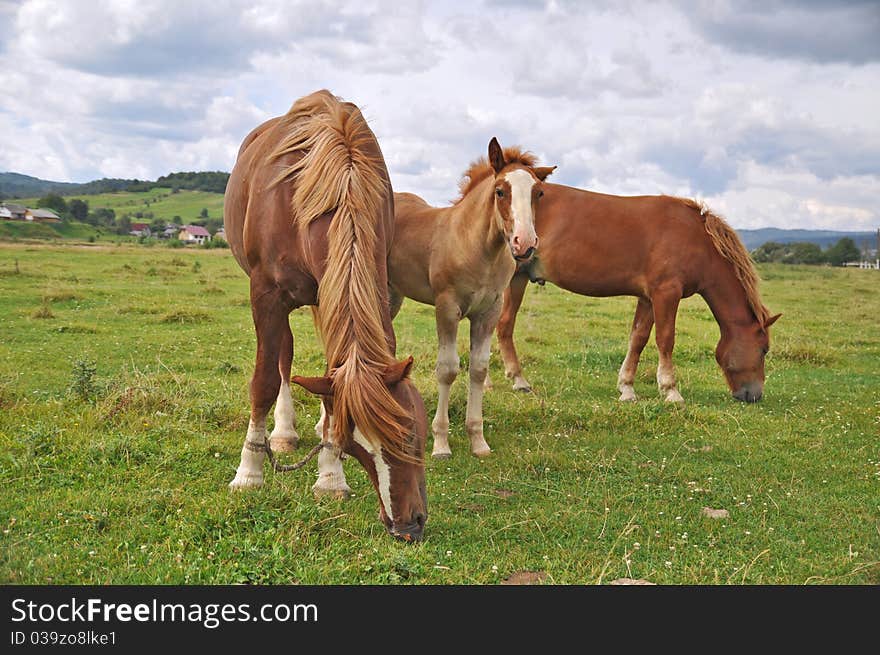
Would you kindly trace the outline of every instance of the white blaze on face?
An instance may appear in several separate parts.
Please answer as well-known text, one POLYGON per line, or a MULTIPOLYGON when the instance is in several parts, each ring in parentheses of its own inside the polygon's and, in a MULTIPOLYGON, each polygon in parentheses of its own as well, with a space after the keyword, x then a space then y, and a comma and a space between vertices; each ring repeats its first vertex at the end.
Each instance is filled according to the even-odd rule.
POLYGON ((535 245, 537 238, 535 231, 531 199, 533 186, 536 182, 533 176, 524 169, 517 169, 506 174, 504 178, 510 186, 511 192, 511 211, 514 224, 512 236, 519 236, 522 252, 535 245))
POLYGON ((386 514, 391 521, 394 520, 391 501, 390 490, 390 483, 391 481, 390 470, 382 455, 381 447, 377 449, 372 443, 371 444, 356 426, 353 435, 354 441, 371 455, 377 475, 380 500, 382 503, 386 514))

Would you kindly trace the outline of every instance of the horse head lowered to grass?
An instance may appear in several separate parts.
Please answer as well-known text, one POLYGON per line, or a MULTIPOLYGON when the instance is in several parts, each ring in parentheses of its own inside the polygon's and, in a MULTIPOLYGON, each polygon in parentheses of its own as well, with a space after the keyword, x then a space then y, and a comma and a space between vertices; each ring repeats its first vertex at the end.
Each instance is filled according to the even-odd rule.
POLYGON ((365 468, 378 494, 381 519, 392 536, 409 541, 421 538, 427 515, 424 463, 426 419, 422 398, 409 378, 411 359, 401 363, 395 359, 396 342, 387 299, 387 259, 394 226, 392 190, 381 149, 357 106, 342 102, 324 90, 299 99, 286 115, 266 121, 245 138, 226 190, 224 220, 229 245, 239 265, 249 275, 251 305, 257 340, 256 364, 250 387, 251 418, 232 489, 261 486, 267 437, 275 450, 292 450, 297 442, 290 391, 293 339, 287 315, 295 308, 310 304, 325 348, 326 376, 292 379, 322 396, 324 409, 333 419, 322 437, 335 447, 322 450, 318 462, 334 469, 321 475, 313 488, 316 494, 340 494, 347 489, 338 455, 341 450, 354 456, 365 468), (266 435, 266 416, 274 401, 276 407, 273 433, 266 435))

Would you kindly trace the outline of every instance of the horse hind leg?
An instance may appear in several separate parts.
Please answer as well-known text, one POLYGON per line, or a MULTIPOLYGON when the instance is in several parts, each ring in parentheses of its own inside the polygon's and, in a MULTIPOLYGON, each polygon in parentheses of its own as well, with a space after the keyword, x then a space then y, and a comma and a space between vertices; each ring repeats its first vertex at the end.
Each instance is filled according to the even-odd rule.
MULTIPOLYGON (((328 497, 346 499, 351 496, 352 491, 347 483, 341 459, 335 448, 323 448, 318 455, 318 477, 312 488, 315 498, 328 497)), ((321 416, 315 427, 316 433, 322 442, 328 441, 333 428, 333 418, 328 415, 322 401, 321 408, 321 416)))
POLYGON ((296 449, 299 438, 295 428, 295 422, 296 418, 290 390, 290 378, 293 353, 293 337, 288 323, 282 333, 279 355, 278 365, 281 378, 281 385, 275 405, 274 416, 275 422, 270 438, 270 444, 272 449, 277 452, 291 452, 296 449))
POLYGON ((672 357, 675 340, 675 324, 678 307, 681 299, 681 290, 674 289, 659 292, 652 296, 652 302, 654 310, 654 319, 656 324, 655 337, 658 349, 658 359, 657 380, 659 391, 667 402, 683 403, 684 399, 677 388, 677 382, 672 357))
POLYGON ((648 341, 654 322, 653 310, 650 300, 643 298, 639 298, 637 304, 631 330, 628 351, 619 371, 618 382, 618 389, 620 393, 619 401, 634 401, 638 399, 634 389, 635 377, 641 354, 648 341))
POLYGON ((516 317, 522 302, 528 281, 528 277, 524 274, 518 274, 513 277, 508 288, 504 290, 501 314, 496 329, 500 354, 505 368, 506 377, 513 380, 513 388, 518 391, 531 392, 531 386, 524 376, 513 339, 516 317))

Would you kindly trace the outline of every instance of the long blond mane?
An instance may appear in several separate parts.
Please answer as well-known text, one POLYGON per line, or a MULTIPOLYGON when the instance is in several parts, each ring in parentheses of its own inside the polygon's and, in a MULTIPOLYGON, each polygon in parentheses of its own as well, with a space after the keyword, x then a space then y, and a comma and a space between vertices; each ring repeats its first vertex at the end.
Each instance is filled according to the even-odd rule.
POLYGON ((325 272, 319 284, 316 322, 323 341, 333 387, 334 440, 341 445, 351 438, 355 426, 374 444, 403 459, 412 459, 406 449, 410 418, 390 393, 383 380, 385 369, 395 363, 384 332, 382 307, 387 306, 386 290, 380 288, 376 266, 378 242, 376 227, 382 220, 390 191, 384 162, 374 136, 359 109, 351 103, 343 103, 327 91, 319 91, 296 102, 282 121, 286 136, 270 156, 270 162, 295 152, 303 155, 279 172, 275 183, 290 179, 294 184, 290 210, 298 229, 305 231, 310 223, 326 213, 333 212, 328 234, 328 252, 325 272))
POLYGON ((763 326, 770 316, 769 311, 762 302, 759 292, 760 278, 749 254, 735 230, 720 216, 712 211, 704 204, 690 199, 680 198, 679 200, 689 207, 699 211, 703 219, 706 231, 718 253, 731 263, 736 277, 742 286, 747 298, 748 303, 758 322, 763 326))
MULTIPOLYGON (((484 180, 496 174, 485 155, 473 161, 463 175, 459 184, 459 197, 453 202, 458 203, 484 180)), ((504 160, 507 164, 518 163, 532 168, 537 165, 537 156, 516 146, 503 147, 504 160)))

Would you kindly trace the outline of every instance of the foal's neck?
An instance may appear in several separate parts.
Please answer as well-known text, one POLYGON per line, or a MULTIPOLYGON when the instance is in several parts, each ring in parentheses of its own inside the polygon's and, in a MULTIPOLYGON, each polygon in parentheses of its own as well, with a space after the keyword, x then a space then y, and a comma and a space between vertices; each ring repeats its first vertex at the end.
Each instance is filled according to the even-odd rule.
POLYGON ((462 233, 470 244, 482 244, 485 254, 489 256, 495 255, 505 247, 504 235, 496 215, 494 200, 494 179, 489 177, 472 190, 461 202, 460 227, 462 233))

